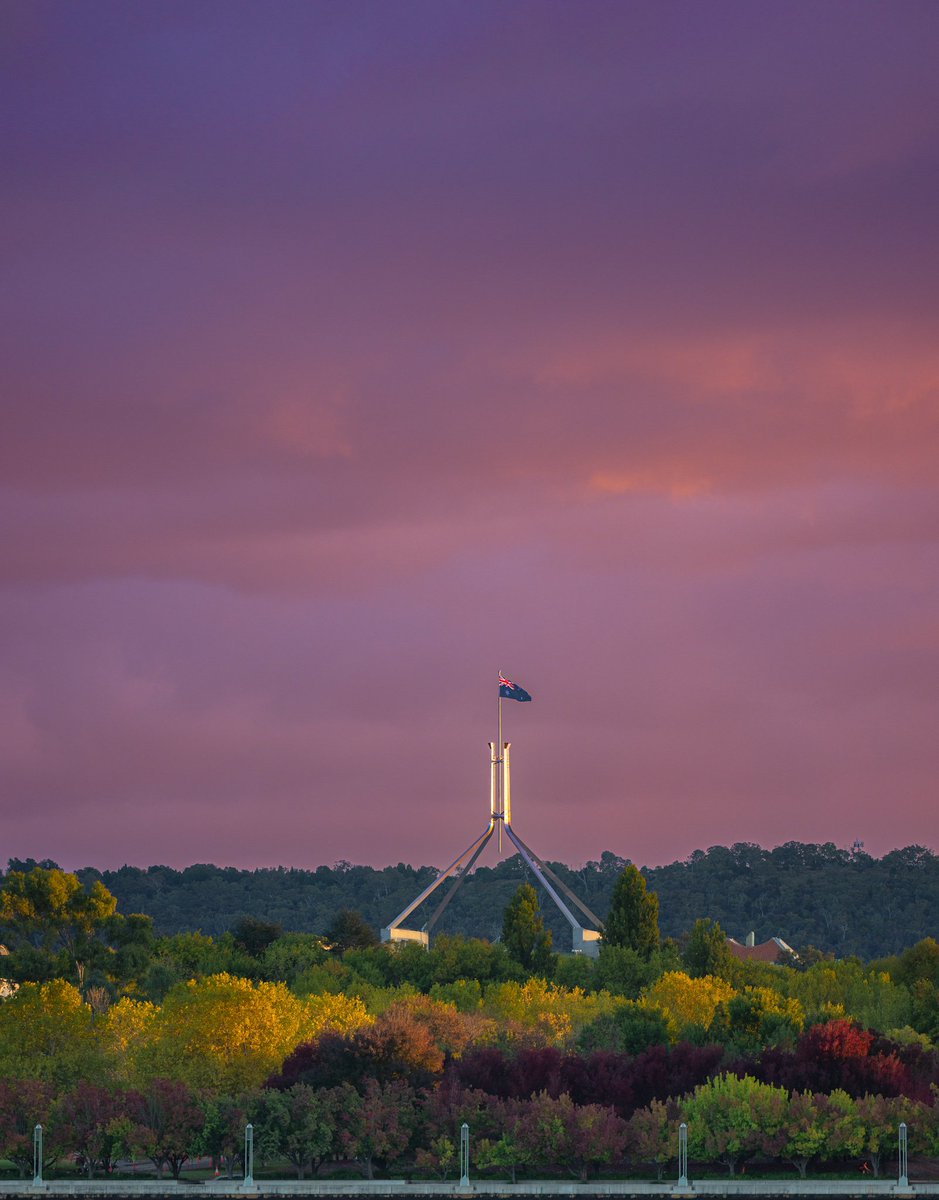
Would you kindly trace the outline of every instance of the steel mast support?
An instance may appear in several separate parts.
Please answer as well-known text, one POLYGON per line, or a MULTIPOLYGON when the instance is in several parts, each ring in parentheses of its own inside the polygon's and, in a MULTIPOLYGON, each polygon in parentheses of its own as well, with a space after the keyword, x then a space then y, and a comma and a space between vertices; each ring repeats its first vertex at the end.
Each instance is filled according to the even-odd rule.
POLYGON ((486 830, 465 850, 386 927, 381 930, 382 941, 415 941, 429 948, 432 931, 498 827, 500 851, 503 831, 572 928, 572 951, 594 957, 598 955, 602 924, 596 916, 555 873, 552 869, 531 850, 512 828, 510 764, 510 742, 501 742, 501 706, 500 702, 500 743, 490 742, 490 819, 486 830), (450 885, 422 929, 407 929, 401 924, 449 879, 450 885), (590 921, 590 926, 584 926, 564 900, 562 895, 590 921))

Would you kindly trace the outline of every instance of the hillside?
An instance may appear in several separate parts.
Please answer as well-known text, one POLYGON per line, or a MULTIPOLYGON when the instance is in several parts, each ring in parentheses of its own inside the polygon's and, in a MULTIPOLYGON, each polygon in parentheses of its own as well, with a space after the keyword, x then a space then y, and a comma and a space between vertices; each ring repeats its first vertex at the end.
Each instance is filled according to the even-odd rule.
MULTIPOLYGON (((659 894, 661 934, 678 938, 703 915, 717 919, 729 934, 741 938, 754 929, 758 941, 777 934, 798 949, 813 945, 826 952, 870 958, 893 953, 939 931, 939 857, 919 845, 893 851, 879 859, 833 846, 789 842, 770 851, 749 843, 695 852, 686 860, 644 871, 650 888, 659 894)), ((180 871, 161 866, 100 872, 90 867, 78 872, 84 879, 100 878, 118 899, 120 911, 150 913, 160 933, 195 929, 218 935, 246 913, 280 923, 287 930, 324 931, 341 908, 358 909, 375 928, 388 923, 434 876, 434 868, 399 865, 381 869, 340 863, 311 870, 281 868, 252 870, 196 865, 180 871)), ((469 877, 438 928, 493 939, 499 935, 504 907, 526 872, 521 860, 516 855, 469 877)), ((624 859, 608 851, 576 871, 558 862, 552 865, 602 918, 624 859)), ((570 944, 561 918, 551 920, 558 948, 570 944)), ((410 923, 419 927, 427 914, 416 914, 410 923)), ((550 900, 542 900, 549 918, 550 900)), ((29 866, 12 859, 11 867, 29 866)))

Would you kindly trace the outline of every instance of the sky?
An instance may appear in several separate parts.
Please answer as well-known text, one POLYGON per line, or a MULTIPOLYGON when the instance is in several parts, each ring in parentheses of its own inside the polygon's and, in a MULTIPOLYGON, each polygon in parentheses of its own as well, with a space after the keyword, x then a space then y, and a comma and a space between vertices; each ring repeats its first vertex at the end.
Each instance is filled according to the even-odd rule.
POLYGON ((714 844, 861 841, 872 855, 914 843, 937 849, 939 630, 939 7, 931 0, 892 4, 546 0, 140 1, 7 0, 0 14, 0 857, 52 858, 64 866, 446 864, 485 828, 500 670, 532 692, 532 704, 504 703, 505 735, 512 742, 514 825, 541 856, 579 864, 610 850, 643 865, 667 863, 714 844))

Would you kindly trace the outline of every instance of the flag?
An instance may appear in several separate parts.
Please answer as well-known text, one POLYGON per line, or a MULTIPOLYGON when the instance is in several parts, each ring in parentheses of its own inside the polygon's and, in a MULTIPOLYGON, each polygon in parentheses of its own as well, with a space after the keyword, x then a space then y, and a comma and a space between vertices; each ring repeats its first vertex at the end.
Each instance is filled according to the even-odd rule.
POLYGON ((525 689, 507 679, 500 674, 499 677, 499 697, 506 698, 522 702, 531 701, 532 697, 525 689))

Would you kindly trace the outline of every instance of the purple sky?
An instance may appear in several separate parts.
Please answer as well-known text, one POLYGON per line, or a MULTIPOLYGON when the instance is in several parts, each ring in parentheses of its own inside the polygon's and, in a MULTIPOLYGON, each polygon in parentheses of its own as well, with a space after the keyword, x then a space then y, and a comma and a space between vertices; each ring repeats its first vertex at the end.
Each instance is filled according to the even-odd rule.
POLYGON ((864 841, 873 854, 914 842, 937 848, 939 629, 939 5, 933 3, 442 2, 6 2, 0 20, 2 422, 0 426, 0 856, 54 857, 64 865, 446 862, 485 826, 499 668, 534 693, 532 705, 506 705, 516 826, 541 855, 579 863, 607 849, 651 865, 721 842, 864 841))

